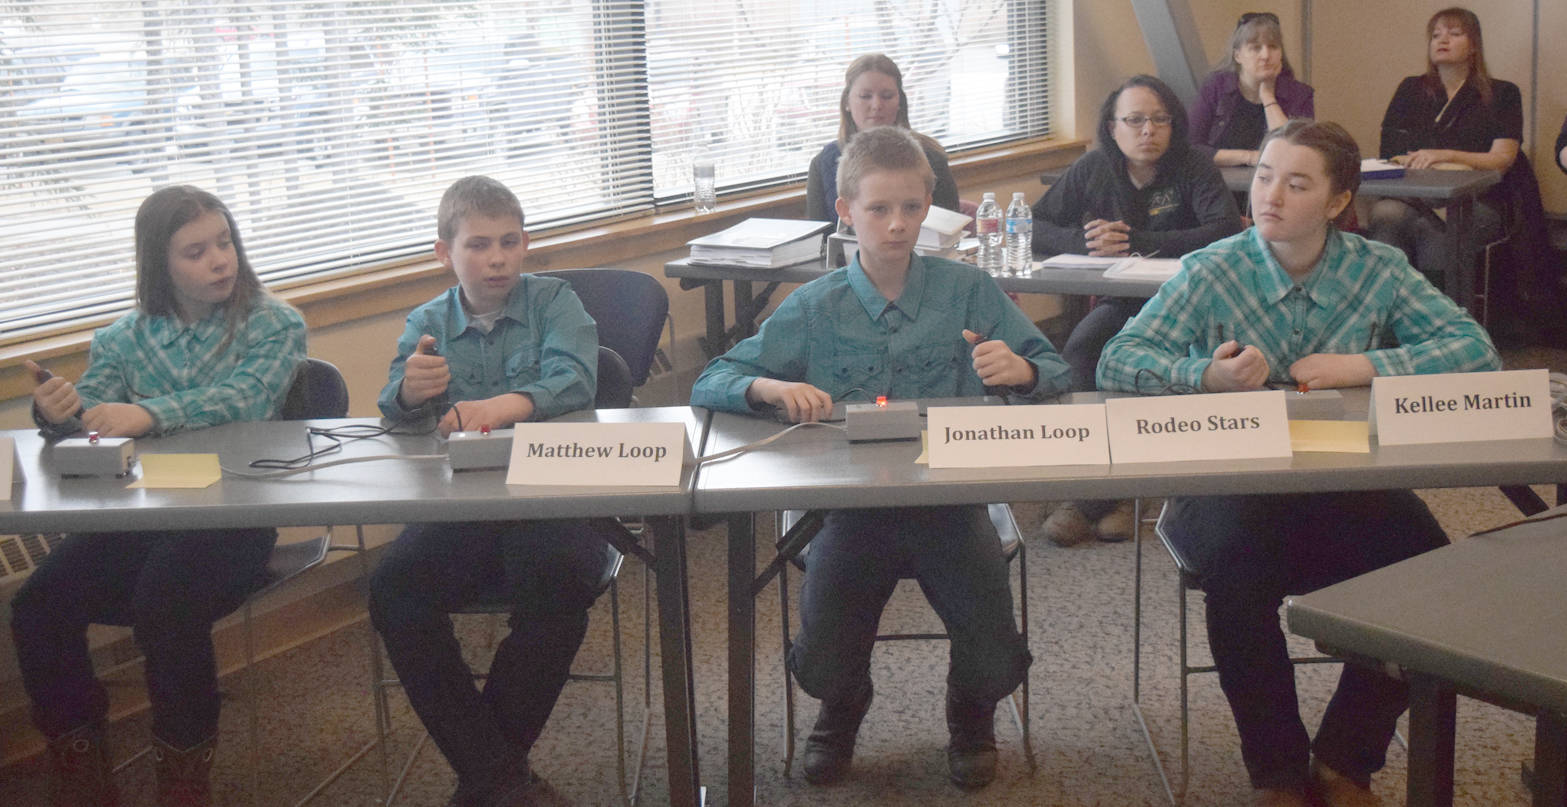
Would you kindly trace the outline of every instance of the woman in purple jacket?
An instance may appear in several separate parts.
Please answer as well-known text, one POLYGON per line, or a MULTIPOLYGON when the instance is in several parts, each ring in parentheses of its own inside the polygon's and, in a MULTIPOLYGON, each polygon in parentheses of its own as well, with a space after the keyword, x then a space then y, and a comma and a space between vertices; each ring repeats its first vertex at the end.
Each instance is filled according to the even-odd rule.
POLYGON ((1262 136, 1293 118, 1314 118, 1313 88, 1295 79, 1284 49, 1278 16, 1270 12, 1242 14, 1231 38, 1226 62, 1206 80, 1191 111, 1190 130, 1193 142, 1215 149, 1214 162, 1222 166, 1256 165, 1262 136))

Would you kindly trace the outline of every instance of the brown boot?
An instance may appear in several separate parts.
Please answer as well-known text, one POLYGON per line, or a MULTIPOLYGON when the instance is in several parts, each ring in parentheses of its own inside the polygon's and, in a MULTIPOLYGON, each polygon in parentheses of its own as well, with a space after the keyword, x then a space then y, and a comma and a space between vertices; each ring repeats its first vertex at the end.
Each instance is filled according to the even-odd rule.
POLYGON ((1382 807, 1383 801, 1367 788, 1361 786, 1322 762, 1314 759, 1311 765, 1312 786, 1321 802, 1328 807, 1382 807))
POLYGON ((803 757, 803 767, 806 780, 815 785, 831 784, 841 779, 850 769, 858 730, 869 709, 874 694, 868 679, 859 691, 840 702, 834 703, 823 701, 815 724, 806 742, 803 757))
POLYGON ((1068 547, 1093 541, 1097 538, 1096 525, 1088 520, 1073 502, 1064 502, 1057 506, 1048 516, 1043 523, 1043 534, 1053 543, 1059 546, 1068 547))
POLYGON ((975 790, 985 787, 995 779, 997 764, 997 749, 994 732, 995 702, 967 702, 954 697, 949 691, 946 707, 947 722, 951 739, 947 750, 951 782, 965 790, 975 790))
POLYGON ((92 723, 78 728, 52 739, 48 747, 50 773, 49 782, 49 803, 51 807, 118 807, 119 796, 112 777, 112 766, 104 738, 102 724, 92 723))
POLYGON ((214 756, 216 735, 188 749, 179 750, 155 736, 153 744, 157 791, 157 804, 161 807, 211 807, 210 772, 214 756))

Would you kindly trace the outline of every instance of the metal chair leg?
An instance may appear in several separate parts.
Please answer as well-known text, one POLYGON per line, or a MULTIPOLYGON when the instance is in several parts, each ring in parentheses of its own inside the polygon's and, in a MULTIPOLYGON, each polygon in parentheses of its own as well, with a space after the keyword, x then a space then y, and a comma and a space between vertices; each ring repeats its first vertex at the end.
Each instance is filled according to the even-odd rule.
POLYGON ((778 573, 781 630, 782 634, 784 690, 785 707, 784 738, 785 743, 784 774, 785 778, 790 777, 795 751, 795 701, 792 674, 787 660, 792 648, 789 620, 789 599, 788 590, 789 584, 786 564, 778 573))
POLYGON ((617 779, 622 802, 625 807, 630 807, 630 799, 628 795, 625 760, 625 708, 623 688, 622 653, 620 633, 620 613, 618 591, 618 580, 612 580, 610 584, 613 661, 613 681, 616 709, 616 757, 617 779))
POLYGON ((1162 787, 1171 805, 1178 805, 1180 801, 1170 783, 1168 775, 1153 738, 1142 708, 1140 680, 1141 666, 1141 616, 1143 523, 1142 514, 1142 501, 1134 498, 1133 561, 1134 568, 1133 607, 1133 659, 1132 708, 1162 787))
POLYGON ((259 712, 258 692, 254 669, 255 663, 254 633, 252 600, 248 597, 244 604, 243 620, 244 624, 246 661, 244 677, 249 709, 249 764, 250 794, 252 807, 260 807, 260 783, 259 712))
MULTIPOLYGON (((385 693, 386 677, 379 640, 373 625, 366 620, 366 635, 371 661, 371 689, 376 725, 376 736, 371 742, 378 746, 381 775, 381 792, 386 795, 385 804, 390 804, 392 795, 390 788, 391 766, 388 744, 389 736, 392 730, 389 706, 385 693)), ((367 603, 369 601, 370 569, 364 539, 363 525, 356 525, 356 531, 363 584, 367 603)))
POLYGON ((1180 731, 1181 779, 1179 796, 1182 801, 1189 788, 1189 677, 1191 673, 1188 652, 1188 604, 1187 591, 1183 581, 1177 576, 1179 627, 1179 661, 1181 673, 1180 686, 1180 731))
MULTIPOLYGON (((1025 675, 1021 688, 1021 723, 1020 728, 1025 756, 1031 776, 1038 768, 1031 740, 1031 704, 1029 678, 1025 675)), ((1027 564, 1026 542, 1018 545, 1018 558, 1020 618, 1020 628, 1027 644, 1030 640, 1027 564)))

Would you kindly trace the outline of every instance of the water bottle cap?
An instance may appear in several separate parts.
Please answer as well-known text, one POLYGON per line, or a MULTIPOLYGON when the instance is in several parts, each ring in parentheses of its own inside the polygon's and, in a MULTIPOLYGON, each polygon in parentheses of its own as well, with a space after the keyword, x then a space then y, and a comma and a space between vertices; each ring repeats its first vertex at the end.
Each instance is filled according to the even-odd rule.
POLYGON ((986 192, 982 195, 984 200, 994 200, 995 196, 994 192, 986 192))
POLYGON ((1025 197, 1024 192, 1014 192, 1012 198, 1015 200, 1024 199, 1025 197))

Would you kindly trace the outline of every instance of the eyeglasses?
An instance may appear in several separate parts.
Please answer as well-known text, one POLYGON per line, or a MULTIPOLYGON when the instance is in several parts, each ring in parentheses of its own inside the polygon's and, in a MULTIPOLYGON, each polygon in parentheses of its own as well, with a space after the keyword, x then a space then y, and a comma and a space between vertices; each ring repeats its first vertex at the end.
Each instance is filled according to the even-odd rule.
POLYGON ((1247 24, 1255 20, 1263 20, 1271 22, 1277 25, 1280 23, 1278 16, 1272 12, 1248 12, 1241 15, 1238 20, 1236 27, 1238 28, 1247 24))
POLYGON ((1132 129, 1142 129, 1146 124, 1151 123, 1158 129, 1172 125, 1173 117, 1167 114, 1159 114, 1154 116, 1130 115, 1118 119, 1132 129))

